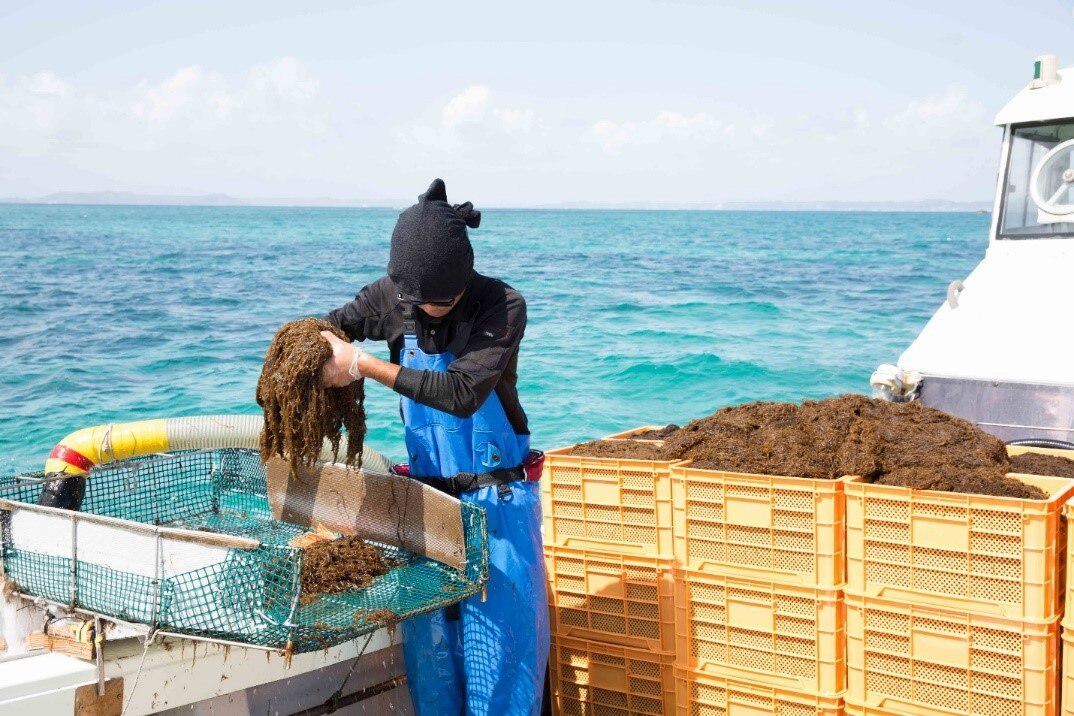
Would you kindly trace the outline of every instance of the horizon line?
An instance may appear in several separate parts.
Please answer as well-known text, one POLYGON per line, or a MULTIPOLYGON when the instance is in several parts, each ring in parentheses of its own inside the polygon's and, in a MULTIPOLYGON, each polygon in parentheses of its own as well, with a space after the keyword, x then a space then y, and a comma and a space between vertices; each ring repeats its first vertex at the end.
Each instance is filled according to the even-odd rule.
MULTIPOLYGON (((751 200, 718 202, 648 202, 640 201, 606 202, 581 200, 569 202, 525 205, 487 204, 482 208, 493 210, 526 210, 681 211, 812 211, 941 212, 961 212, 992 213, 993 200, 968 200, 926 199, 895 201, 889 200, 853 200, 819 199, 804 201, 751 200)), ((58 192, 38 197, 0 197, 0 204, 31 206, 125 206, 231 208, 302 208, 396 210, 410 206, 386 203, 351 201, 332 198, 239 198, 224 194, 178 195, 104 191, 100 192, 58 192)))
MULTIPOLYGON (((953 213, 992 214, 992 209, 966 207, 932 208, 897 207, 871 208, 865 206, 836 208, 783 207, 778 206, 749 208, 739 207, 646 206, 642 207, 608 205, 574 206, 541 205, 537 206, 487 205, 481 211, 562 211, 677 212, 733 212, 756 213, 769 212, 792 213, 953 213)), ((230 204, 168 203, 48 202, 0 199, 0 206, 39 206, 169 208, 267 209, 274 208, 282 209, 333 210, 340 209, 402 211, 406 206, 342 204, 230 204)))

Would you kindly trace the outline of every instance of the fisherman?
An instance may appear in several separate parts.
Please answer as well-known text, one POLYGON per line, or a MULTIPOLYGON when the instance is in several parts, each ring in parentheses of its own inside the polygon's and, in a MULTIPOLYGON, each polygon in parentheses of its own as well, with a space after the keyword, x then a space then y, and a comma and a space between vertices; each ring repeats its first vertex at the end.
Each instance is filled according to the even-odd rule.
POLYGON ((482 215, 469 203, 449 205, 444 182, 437 178, 415 204, 401 213, 392 234, 387 275, 361 289, 355 299, 326 316, 353 341, 385 340, 391 349, 388 363, 327 332, 321 333, 332 345, 333 355, 322 371, 327 386, 342 386, 364 376, 400 393, 410 476, 486 509, 490 576, 485 595, 475 595, 454 606, 405 621, 401 626, 408 685, 417 714, 535 714, 539 713, 550 641, 540 526, 539 453, 530 453, 528 423, 517 393, 517 358, 527 319, 524 297, 504 282, 476 273, 467 227, 478 228, 482 215))

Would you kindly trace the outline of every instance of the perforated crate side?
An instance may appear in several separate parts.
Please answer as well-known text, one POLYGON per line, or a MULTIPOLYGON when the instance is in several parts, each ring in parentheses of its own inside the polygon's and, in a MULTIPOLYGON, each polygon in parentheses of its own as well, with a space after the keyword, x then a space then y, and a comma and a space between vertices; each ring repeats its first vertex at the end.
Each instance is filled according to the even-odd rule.
POLYGON ((1061 567, 1063 572, 1060 583, 1064 588, 1064 627, 1074 628, 1074 586, 1070 583, 1074 578, 1074 543, 1074 531, 1070 527, 1071 520, 1074 519, 1074 496, 1063 507, 1062 511, 1063 517, 1060 522, 1060 530, 1064 552, 1061 559, 1061 567))
POLYGON ((662 653, 671 653, 675 651, 674 605, 672 560, 655 557, 620 555, 608 552, 545 546, 544 551, 553 629, 559 635, 600 641, 662 653))
POLYGON ((674 518, 675 556, 679 565, 692 570, 774 580, 830 588, 841 587, 845 578, 845 509, 843 487, 845 481, 859 479, 823 480, 739 473, 693 468, 688 461, 676 465, 671 469, 674 518))
MULTIPOLYGON (((847 716, 904 716, 903 713, 856 703, 849 698, 844 701, 844 708, 847 716)), ((921 712, 930 716, 950 716, 950 712, 937 710, 921 712)))
POLYGON ((847 509, 847 588, 863 594, 1014 618, 1049 619, 1060 613, 1064 548, 1060 540, 1060 505, 1074 493, 1074 481, 1051 477, 1013 475, 1024 482, 1038 486, 1050 495, 1048 500, 1032 500, 920 490, 858 482, 845 482, 847 509))
POLYGON ((1061 694, 1061 712, 1063 716, 1074 716, 1074 634, 1064 626, 1062 630, 1062 663, 1060 688, 1061 694))
POLYGON ((678 716, 758 716, 763 713, 775 716, 842 716, 844 703, 840 697, 816 695, 796 690, 690 670, 675 666, 675 675, 677 710, 678 716))
POLYGON ((829 695, 838 695, 845 689, 846 669, 844 622, 841 591, 716 575, 677 569, 675 573, 677 664, 687 669, 761 682, 771 685, 829 695))
POLYGON ((1043 621, 1019 620, 863 596, 846 592, 848 699, 866 706, 922 716, 937 714, 981 714, 985 716, 1053 716, 1057 710, 1058 619, 1043 621))
POLYGON ((542 486, 542 504, 544 516, 544 543, 556 546, 597 549, 626 554, 667 557, 673 557, 670 473, 673 462, 574 456, 567 454, 571 447, 546 452, 542 486))
POLYGON ((570 716, 656 715, 675 713, 675 690, 672 655, 661 655, 598 642, 553 635, 550 656, 550 677, 555 713, 570 716))

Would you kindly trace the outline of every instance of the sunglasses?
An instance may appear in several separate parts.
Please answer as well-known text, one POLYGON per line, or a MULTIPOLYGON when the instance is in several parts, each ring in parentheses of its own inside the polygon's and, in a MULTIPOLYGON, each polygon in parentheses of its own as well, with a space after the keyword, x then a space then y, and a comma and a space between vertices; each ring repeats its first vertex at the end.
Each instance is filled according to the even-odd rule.
POLYGON ((456 298, 436 301, 432 300, 419 300, 406 297, 400 293, 398 296, 399 300, 405 301, 415 306, 428 305, 439 307, 450 307, 456 302, 456 298))

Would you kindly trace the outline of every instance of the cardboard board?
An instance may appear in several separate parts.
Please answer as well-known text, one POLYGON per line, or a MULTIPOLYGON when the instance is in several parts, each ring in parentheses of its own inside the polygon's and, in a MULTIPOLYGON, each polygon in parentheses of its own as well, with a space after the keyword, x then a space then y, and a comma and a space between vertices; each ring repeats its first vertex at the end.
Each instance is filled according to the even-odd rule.
POLYGON ((290 464, 284 460, 275 457, 266 464, 268 495, 274 518, 312 528, 322 526, 334 532, 358 536, 411 551, 461 570, 467 565, 460 503, 457 499, 410 478, 387 474, 372 473, 338 464, 320 463, 308 468, 302 467, 293 479, 290 475, 290 464))

